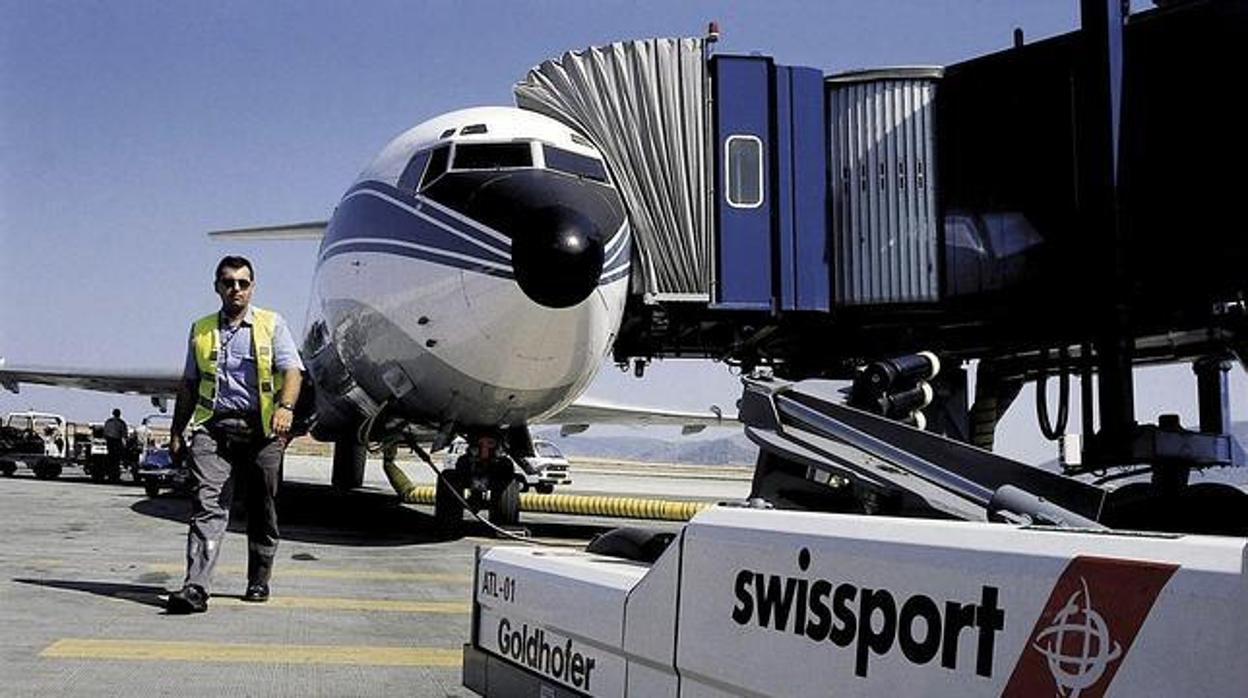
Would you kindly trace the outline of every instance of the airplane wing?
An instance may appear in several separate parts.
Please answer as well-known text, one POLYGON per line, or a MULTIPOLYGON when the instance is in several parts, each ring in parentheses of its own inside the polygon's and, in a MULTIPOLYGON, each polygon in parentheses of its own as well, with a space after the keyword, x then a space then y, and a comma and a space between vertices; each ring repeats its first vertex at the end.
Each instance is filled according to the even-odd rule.
POLYGON ((251 241, 262 240, 319 240, 323 237, 328 224, 328 221, 313 221, 311 222, 262 227, 231 229, 211 231, 207 234, 212 238, 220 240, 235 240, 242 239, 251 241))
POLYGON ((55 368, 31 366, 9 366, 0 361, 0 386, 14 393, 18 393, 20 384, 24 383, 93 390, 107 392, 150 396, 154 398, 171 398, 175 396, 181 379, 180 371, 107 370, 74 368, 55 368))
POLYGON ((716 405, 705 411, 685 411, 643 406, 622 405, 599 399, 582 397, 558 413, 544 420, 545 423, 561 425, 561 435, 575 434, 584 431, 594 424, 639 425, 674 425, 682 427, 682 434, 690 434, 698 432, 709 426, 728 426, 739 423, 736 413, 726 414, 716 405))
MULTIPOLYGON (((176 396, 182 374, 173 371, 111 370, 25 366, 9 366, 0 361, 0 386, 17 394, 21 383, 150 396, 155 399, 170 399, 176 396)), ((683 434, 697 433, 709 426, 725 426, 738 423, 736 413, 726 414, 718 407, 713 406, 705 411, 673 410, 649 406, 623 405, 599 399, 582 397, 555 415, 546 419, 544 423, 561 425, 561 434, 565 435, 583 432, 594 424, 636 425, 680 425, 683 434)))

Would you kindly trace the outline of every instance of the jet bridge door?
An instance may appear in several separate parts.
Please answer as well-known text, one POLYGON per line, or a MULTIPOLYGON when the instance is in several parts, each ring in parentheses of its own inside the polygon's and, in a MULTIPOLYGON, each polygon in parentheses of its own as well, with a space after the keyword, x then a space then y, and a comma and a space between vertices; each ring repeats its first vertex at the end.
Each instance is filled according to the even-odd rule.
POLYGON ((823 73, 816 68, 775 66, 775 142, 774 175, 776 196, 775 239, 778 256, 778 299, 780 309, 786 311, 828 311, 830 307, 830 261, 827 220, 827 147, 825 122, 823 73))
POLYGON ((831 300, 827 213, 825 101, 822 73, 816 69, 775 65, 768 57, 716 56, 711 67, 713 98, 714 152, 716 309, 828 311, 831 300))
POLYGON ((716 204, 715 209, 715 307, 729 309, 769 310, 772 306, 772 250, 771 227, 774 192, 770 180, 772 93, 772 60, 759 57, 717 56, 713 60, 714 148, 716 204))

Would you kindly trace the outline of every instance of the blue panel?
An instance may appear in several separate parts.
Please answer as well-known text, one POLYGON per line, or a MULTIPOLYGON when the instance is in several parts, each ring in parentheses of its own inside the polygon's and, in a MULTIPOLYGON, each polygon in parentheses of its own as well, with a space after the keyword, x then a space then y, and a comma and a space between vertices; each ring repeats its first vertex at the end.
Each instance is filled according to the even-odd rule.
POLYGON ((716 251, 717 307, 748 309, 768 309, 772 308, 771 239, 772 200, 770 120, 771 115, 770 84, 771 59, 759 57, 715 56, 711 65, 713 84, 716 166, 716 251), (728 138, 735 135, 756 138, 762 145, 762 199, 757 206, 741 207, 729 205, 725 154, 728 138))
POLYGON ((775 69, 775 184, 776 230, 775 242, 778 254, 779 306, 782 310, 792 310, 797 308, 797 256, 794 220, 794 192, 793 181, 794 169, 792 105, 790 78, 791 68, 778 65, 775 69))
POLYGON ((792 97, 792 122, 793 184, 796 272, 796 308, 803 310, 828 311, 831 304, 831 251, 828 226, 827 153, 823 75, 818 69, 795 67, 790 70, 792 97))

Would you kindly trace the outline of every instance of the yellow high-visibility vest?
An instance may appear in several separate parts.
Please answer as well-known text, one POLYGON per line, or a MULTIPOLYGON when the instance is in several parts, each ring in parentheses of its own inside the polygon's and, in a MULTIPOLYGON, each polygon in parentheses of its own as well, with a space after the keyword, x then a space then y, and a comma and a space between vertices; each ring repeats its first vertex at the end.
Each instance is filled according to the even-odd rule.
MULTIPOLYGON (((256 367, 261 420, 265 436, 271 436, 271 421, 283 381, 283 373, 273 371, 273 339, 276 323, 276 313, 252 305, 252 346, 256 367)), ((220 344, 219 313, 213 313, 196 320, 192 330, 192 345, 200 376, 197 392, 195 409, 191 421, 192 426, 201 425, 213 417, 217 392, 217 375, 220 344)))

